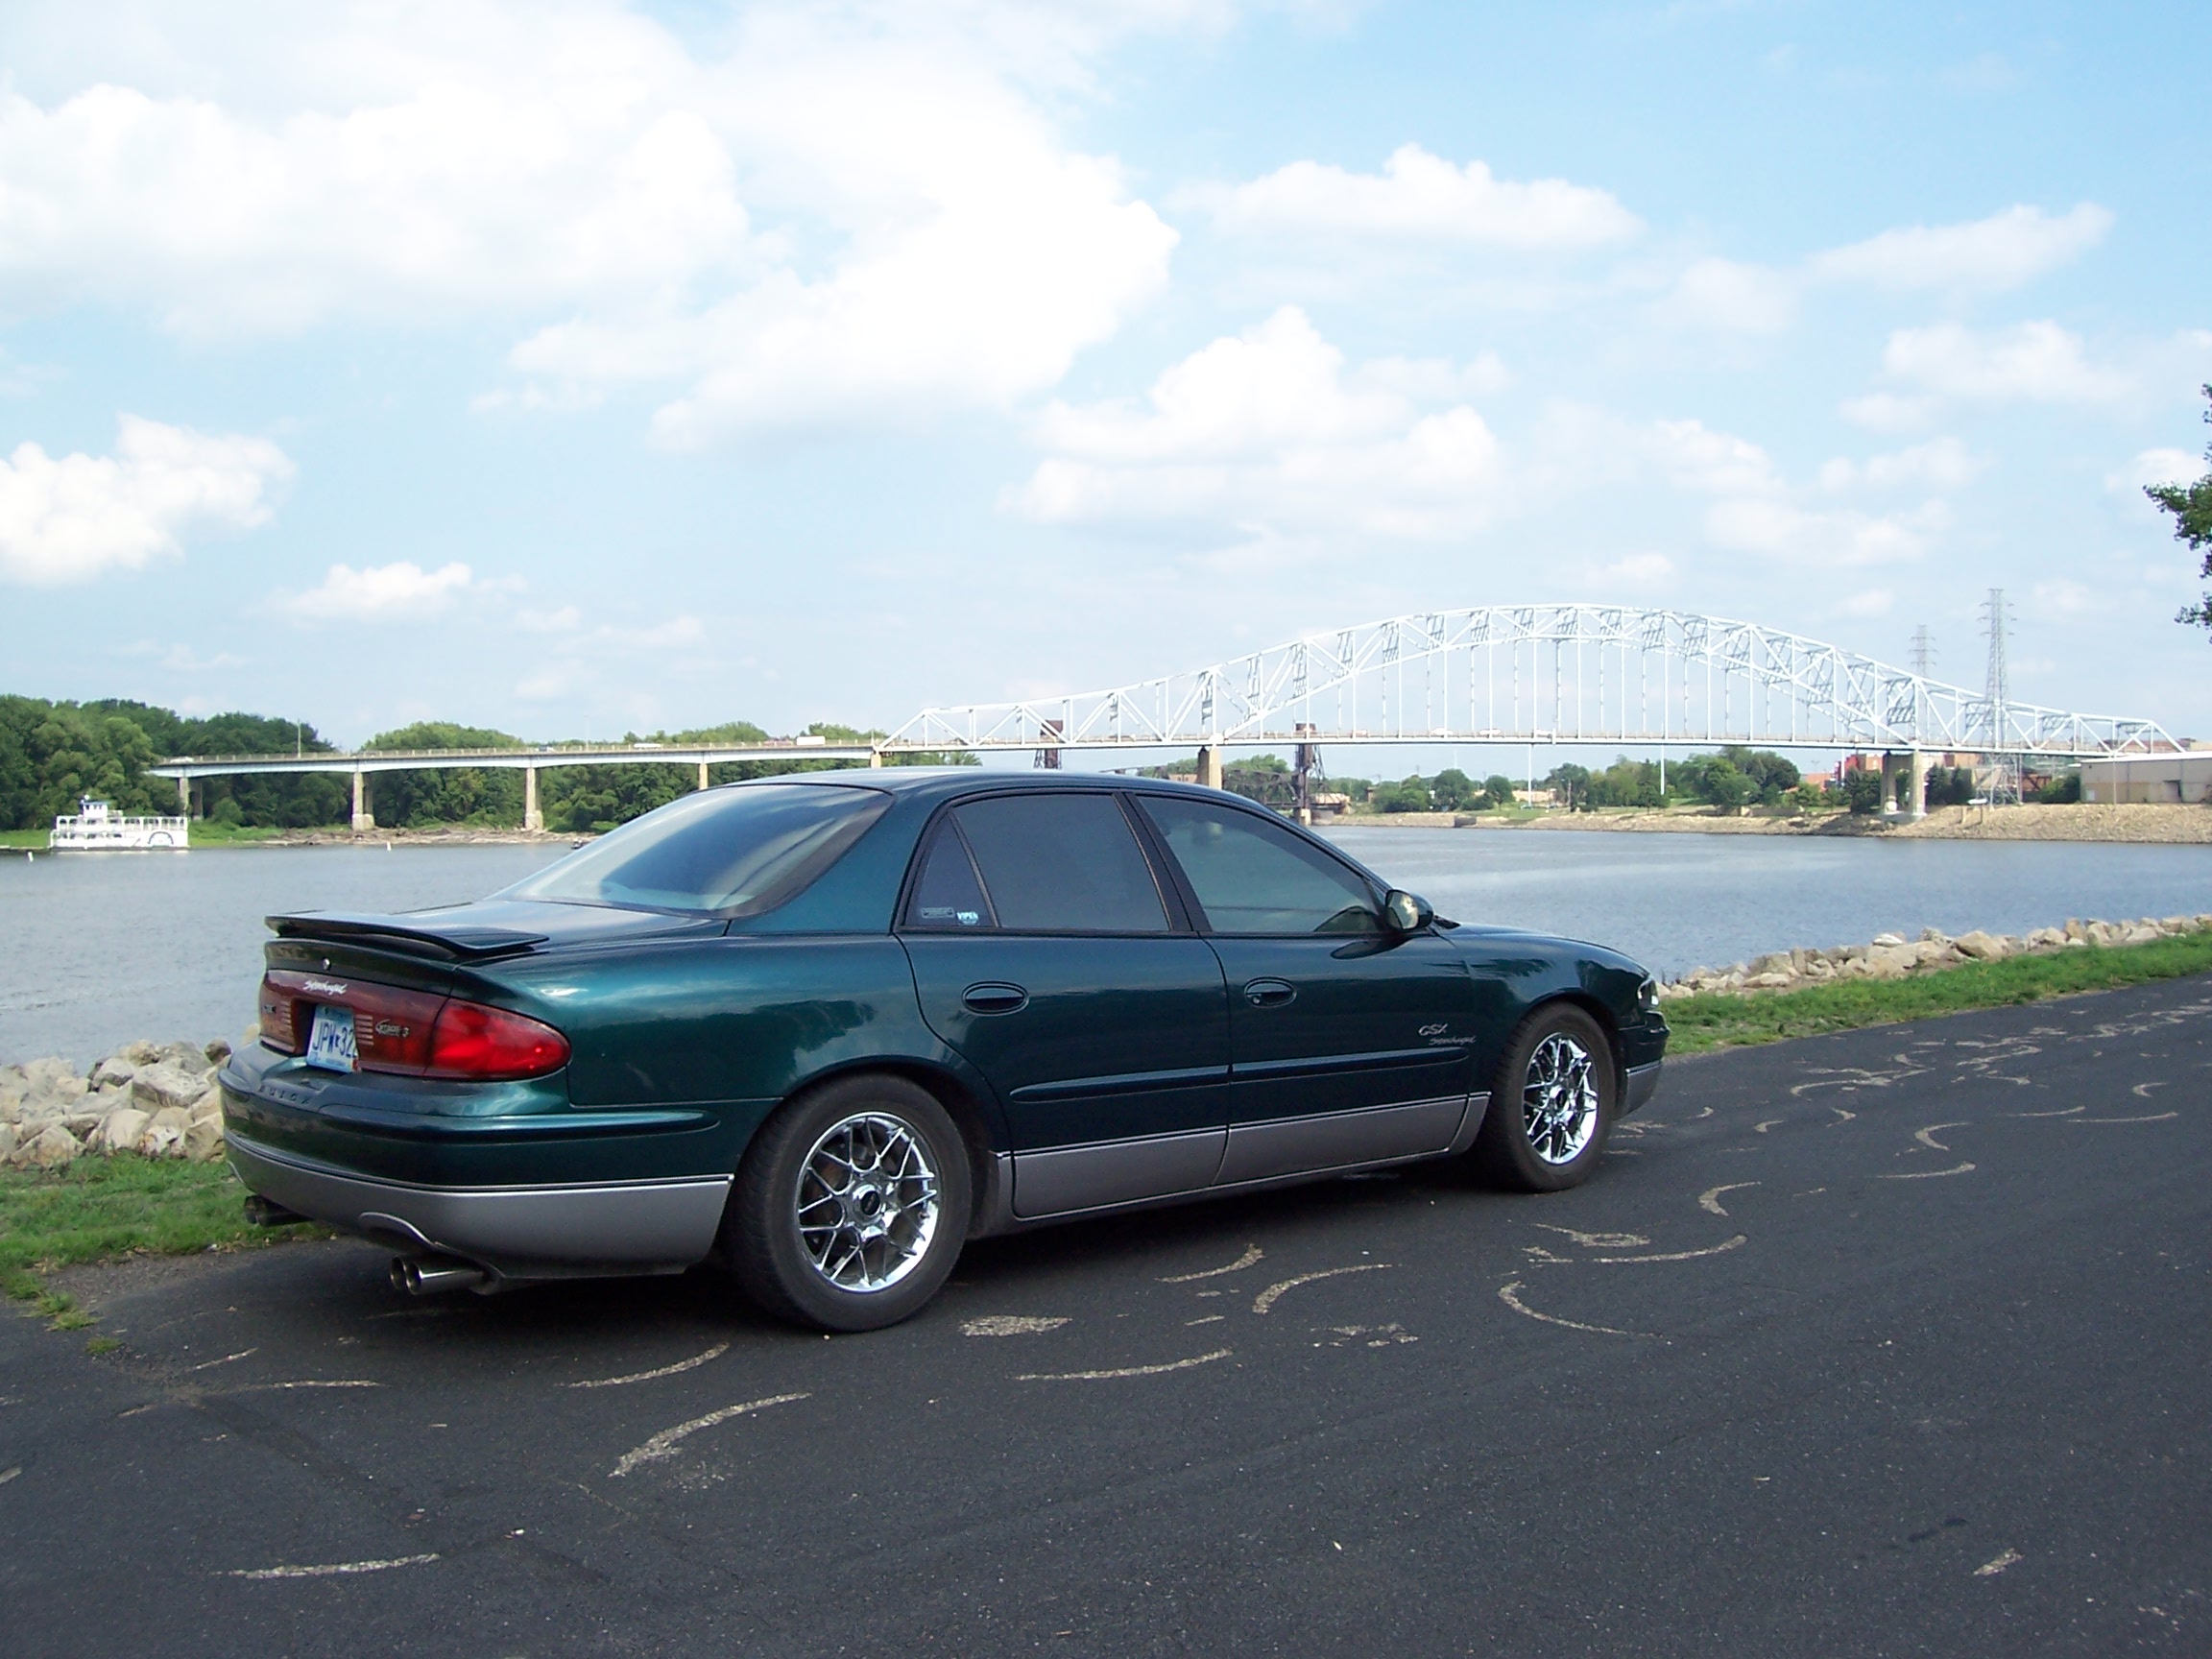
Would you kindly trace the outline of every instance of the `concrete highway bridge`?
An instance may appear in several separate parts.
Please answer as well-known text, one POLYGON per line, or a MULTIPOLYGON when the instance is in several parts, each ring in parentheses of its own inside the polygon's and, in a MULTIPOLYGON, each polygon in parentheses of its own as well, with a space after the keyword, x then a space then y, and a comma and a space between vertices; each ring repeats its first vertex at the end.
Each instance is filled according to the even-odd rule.
POLYGON ((925 709, 887 737, 858 745, 792 738, 757 744, 594 746, 173 758, 148 771, 177 780, 187 804, 192 778, 263 773, 340 773, 352 777, 355 828, 374 828, 368 780, 378 771, 478 767, 524 771, 527 825, 538 829, 537 772, 551 765, 697 764, 702 787, 710 763, 742 760, 840 759, 875 765, 914 754, 1031 754, 1039 765, 1060 765, 1063 755, 1197 751, 1200 778, 1217 784, 1224 752, 1293 748, 1302 777, 1322 745, 1478 745, 1658 751, 1724 745, 1881 756, 1887 783, 1909 774, 1916 817, 1928 766, 1945 755, 1971 754, 2021 765, 2173 752, 2179 746, 2154 720, 2082 713, 2009 699, 2001 684, 1974 691, 1785 631, 1674 610, 1564 604, 1480 607, 1402 615, 1300 638, 1183 673, 1058 697, 925 709))

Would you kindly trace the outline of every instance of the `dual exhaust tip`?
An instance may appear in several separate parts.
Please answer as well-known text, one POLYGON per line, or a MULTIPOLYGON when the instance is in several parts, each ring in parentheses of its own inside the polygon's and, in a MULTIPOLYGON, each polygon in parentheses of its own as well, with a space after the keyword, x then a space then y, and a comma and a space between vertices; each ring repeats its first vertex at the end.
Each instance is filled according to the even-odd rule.
POLYGON ((391 1264, 390 1279, 394 1288, 415 1296, 424 1296, 464 1289, 483 1289, 489 1287, 493 1277, 485 1268, 455 1258, 431 1256, 395 1257, 391 1264))

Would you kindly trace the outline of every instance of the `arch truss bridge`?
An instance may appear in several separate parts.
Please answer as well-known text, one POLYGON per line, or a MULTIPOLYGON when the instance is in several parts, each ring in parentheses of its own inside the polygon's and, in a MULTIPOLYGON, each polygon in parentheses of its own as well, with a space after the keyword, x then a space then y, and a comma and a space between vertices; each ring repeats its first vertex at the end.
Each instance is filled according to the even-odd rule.
POLYGON ((1572 604, 1482 607, 1402 615, 1276 645, 1228 661, 1104 690, 1050 698, 926 709, 879 745, 880 751, 1220 749, 1333 742, 1530 744, 1611 748, 1728 744, 1852 752, 1965 752, 2060 759, 2173 750, 2174 740, 2152 720, 2081 713, 1995 698, 1784 631, 1677 611, 1572 604))

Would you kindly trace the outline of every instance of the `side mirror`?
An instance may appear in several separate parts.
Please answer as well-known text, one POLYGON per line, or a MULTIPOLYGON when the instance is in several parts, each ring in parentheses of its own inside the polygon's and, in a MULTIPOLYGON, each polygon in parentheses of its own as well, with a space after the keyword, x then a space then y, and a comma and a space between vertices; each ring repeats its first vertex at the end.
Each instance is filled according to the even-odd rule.
POLYGON ((1432 907, 1424 899, 1403 890, 1391 889, 1383 900, 1383 914, 1386 924, 1394 930, 1404 933, 1413 932, 1429 926, 1433 919, 1432 907))

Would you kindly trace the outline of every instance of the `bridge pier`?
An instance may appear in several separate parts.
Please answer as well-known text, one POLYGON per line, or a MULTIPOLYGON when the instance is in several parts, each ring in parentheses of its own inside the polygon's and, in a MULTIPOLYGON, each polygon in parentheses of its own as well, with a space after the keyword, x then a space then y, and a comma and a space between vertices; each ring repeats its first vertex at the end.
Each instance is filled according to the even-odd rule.
POLYGON ((376 828, 366 777, 363 771, 356 767, 351 774, 352 795, 351 830, 357 833, 372 831, 376 828))
POLYGON ((1223 787, 1223 772, 1221 751, 1217 745, 1204 745, 1198 751, 1196 766, 1196 782, 1202 786, 1218 790, 1223 787))
POLYGON ((524 768, 525 797, 523 818, 523 827, 526 831, 541 831, 543 828, 539 790, 539 769, 533 765, 524 768))
POLYGON ((709 787, 709 762, 703 759, 698 763, 698 789, 703 792, 709 787))
POLYGON ((1918 822, 1926 817, 1926 800, 1929 765, 1926 753, 1916 748, 1911 753, 1909 760, 1909 781, 1906 816, 1909 822, 1918 822))
POLYGON ((192 815, 191 780, 185 776, 180 776, 178 781, 180 804, 180 814, 188 818, 192 815))

